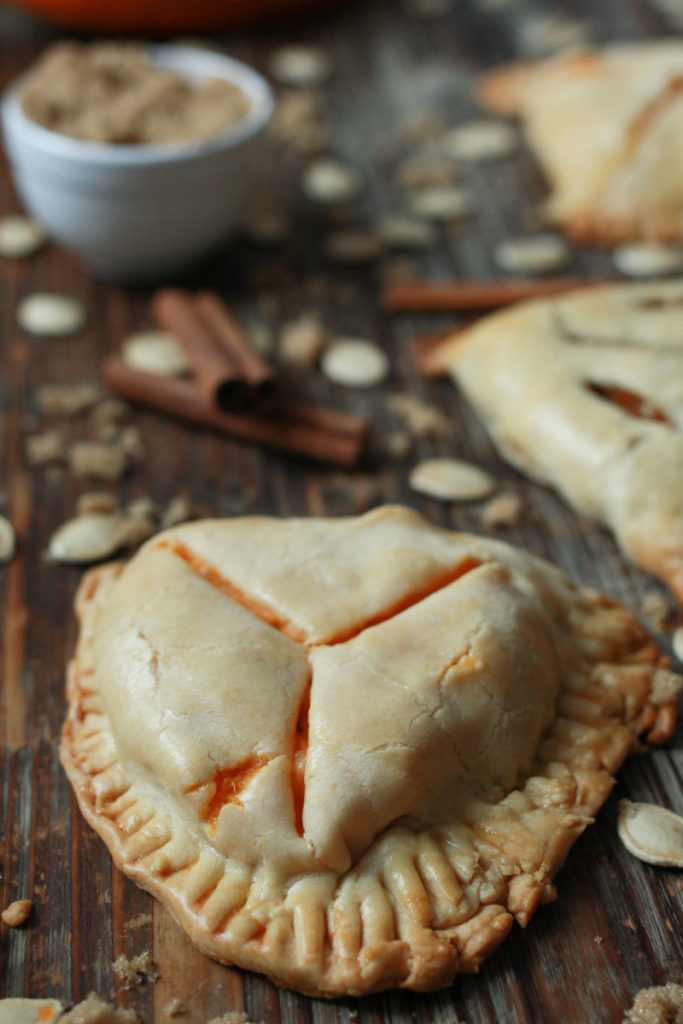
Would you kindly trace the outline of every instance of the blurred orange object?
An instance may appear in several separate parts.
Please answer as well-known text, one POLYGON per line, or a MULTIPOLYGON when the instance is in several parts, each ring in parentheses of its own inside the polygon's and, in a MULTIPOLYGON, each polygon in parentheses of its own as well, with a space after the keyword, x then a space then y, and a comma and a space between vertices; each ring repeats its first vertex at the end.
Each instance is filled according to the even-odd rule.
POLYGON ((233 26, 252 24, 259 21, 288 19, 295 15, 332 5, 332 0, 13 0, 14 5, 63 25, 86 31, 119 33, 141 33, 153 35, 210 31, 233 26))

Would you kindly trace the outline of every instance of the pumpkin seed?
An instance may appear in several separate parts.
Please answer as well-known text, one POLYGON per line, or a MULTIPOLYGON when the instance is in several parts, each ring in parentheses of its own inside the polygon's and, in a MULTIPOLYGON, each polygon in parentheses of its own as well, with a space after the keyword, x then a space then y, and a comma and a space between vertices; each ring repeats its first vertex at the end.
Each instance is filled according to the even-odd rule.
POLYGON ((672 637, 672 650, 678 661, 683 663, 683 626, 676 629, 672 637))
POLYGON ((323 354, 321 361, 321 369, 328 378, 336 383, 349 387, 370 388, 383 382, 389 374, 390 364, 386 353, 374 343, 362 339, 348 338, 340 338, 331 343, 323 354))
POLYGON ((19 215, 13 215, 0 218, 0 257, 20 259, 28 257, 40 249, 46 242, 47 236, 42 226, 32 219, 19 215))
POLYGON ((513 153, 517 146, 517 134, 511 125, 501 121, 478 119, 462 123, 446 133, 441 140, 442 147, 449 156, 457 160, 472 163, 481 163, 501 159, 513 153))
POLYGON ((663 276, 678 273, 683 269, 683 248, 653 242, 636 242, 615 247, 612 251, 612 259, 616 268, 620 273, 633 278, 642 278, 663 276))
POLYGON ((16 535, 13 527, 9 520, 4 516, 0 515, 0 565, 10 561, 14 555, 16 548, 16 535))
POLYGON ((127 541, 127 529, 130 521, 118 514, 107 514, 91 513, 68 520, 54 533, 49 543, 49 553, 55 561, 70 564, 79 564, 99 561, 109 557, 122 548, 127 541))
POLYGON ((273 54, 270 63, 270 69, 273 77, 283 85, 298 87, 308 87, 319 85, 328 78, 331 70, 331 62, 329 57, 323 49, 313 46, 293 45, 279 48, 273 54))
POLYGON ((671 867, 683 867, 683 818, 664 807, 646 803, 633 803, 627 800, 622 800, 619 805, 618 834, 625 847, 635 856, 647 863, 671 867))
POLYGON ((409 478, 409 484, 416 492, 445 501, 474 501, 486 497, 495 490, 495 482, 491 476, 479 467, 463 461, 450 458, 444 457, 425 460, 414 467, 409 478))
POLYGON ((327 258, 335 262, 347 264, 361 264, 371 262, 379 258, 383 250, 382 242, 378 235, 372 231, 359 229, 340 229, 329 234, 326 239, 324 247, 327 258))
POLYGON ((23 299, 17 307, 17 321, 22 330, 37 336, 67 336, 75 334, 83 329, 86 319, 85 308, 81 302, 69 296, 50 293, 35 293, 23 299))
POLYGON ((283 325, 279 341, 279 354, 284 361, 298 366, 309 367, 314 366, 323 348, 327 338, 327 333, 321 321, 315 315, 309 314, 283 325))
POLYGON ((122 347, 121 356, 124 362, 134 369, 166 376, 175 377, 190 374, 190 364, 182 345, 174 335, 161 329, 137 332, 125 340, 122 347))
POLYGON ((463 188, 434 187, 421 189, 412 194, 411 200, 413 213, 417 216, 430 220, 445 222, 461 219, 472 213, 474 206, 474 199, 472 193, 463 188))
POLYGON ((559 12, 533 15, 521 23, 518 35, 518 48, 525 56, 540 57, 547 56, 562 50, 584 48, 590 44, 591 30, 587 23, 574 20, 559 12))
POLYGON ((522 508, 522 502, 518 495, 507 493, 498 495, 490 499, 482 509, 481 518, 482 524, 489 529, 496 529, 502 527, 511 527, 516 525, 519 521, 522 508))
POLYGON ((62 1013, 64 1008, 63 1004, 57 1000, 47 999, 9 998, 0 1000, 0 1024, 53 1024, 62 1013))
POLYGON ((428 249, 435 242, 437 234, 433 225, 418 218, 395 213, 387 215, 378 222, 377 229, 379 236, 386 247, 391 249, 416 250, 428 249))
POLYGON ((534 275, 553 272, 563 267, 569 262, 571 251, 565 242, 559 236, 546 234, 534 236, 506 239, 495 247, 493 254, 495 262, 504 271, 509 273, 534 275))
POLYGON ((127 543, 129 520, 123 515, 92 512, 87 515, 77 516, 62 524, 51 537, 48 550, 54 561, 78 564, 89 562, 96 562, 115 554, 127 543))
POLYGON ((355 198, 361 190, 360 178, 354 169, 334 159, 326 157, 322 157, 310 163, 303 173, 301 182, 303 190, 309 199, 318 203, 332 205, 347 202, 355 198))

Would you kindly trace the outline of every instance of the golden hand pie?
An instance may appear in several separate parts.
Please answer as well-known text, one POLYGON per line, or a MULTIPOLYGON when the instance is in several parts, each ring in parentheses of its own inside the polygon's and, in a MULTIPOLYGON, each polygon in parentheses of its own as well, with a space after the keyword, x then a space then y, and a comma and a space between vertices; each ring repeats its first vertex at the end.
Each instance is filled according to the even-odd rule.
POLYGON ((358 518, 279 520, 259 517, 189 523, 152 539, 128 564, 95 569, 84 579, 77 602, 82 631, 68 677, 69 711, 60 752, 84 815, 107 843, 119 867, 166 903, 199 949, 222 961, 264 972, 282 985, 321 995, 361 994, 397 985, 428 990, 448 983, 457 971, 474 971, 510 930, 514 916, 524 925, 540 903, 553 898, 552 877, 612 787, 614 772, 641 735, 663 740, 673 727, 678 679, 665 669, 649 636, 627 609, 592 591, 579 588, 550 565, 501 543, 438 529, 407 508, 383 507, 358 518))
POLYGON ((683 177, 679 171, 683 163, 683 41, 672 40, 641 43, 621 43, 596 51, 565 54, 542 62, 513 65, 485 76, 479 93, 483 105, 494 112, 519 116, 528 141, 552 190, 545 210, 549 221, 562 226, 578 240, 612 242, 627 238, 680 239, 683 235, 683 177))
POLYGON ((579 290, 562 297, 525 302, 479 321, 474 327, 446 342, 438 355, 483 418, 502 455, 538 481, 553 485, 578 511, 610 527, 624 552, 643 568, 663 578, 683 603, 683 281, 611 285, 579 290))

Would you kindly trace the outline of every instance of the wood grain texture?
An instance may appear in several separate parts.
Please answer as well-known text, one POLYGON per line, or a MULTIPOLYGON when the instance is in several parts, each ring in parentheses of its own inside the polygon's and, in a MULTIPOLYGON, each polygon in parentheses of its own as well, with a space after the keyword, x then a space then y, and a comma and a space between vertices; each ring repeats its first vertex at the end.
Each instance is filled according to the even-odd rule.
MULTIPOLYGON (((150 325, 149 292, 93 282, 74 259, 51 244, 29 261, 0 261, 0 508, 17 526, 20 544, 16 560, 0 570, 1 727, 0 806, 3 904, 28 895, 35 905, 27 927, 0 931, 0 994, 82 999, 90 990, 137 1010, 148 1024, 166 1022, 172 998, 187 1005, 187 1024, 202 1024, 231 1009, 272 1024, 400 1024, 460 1021, 464 1024, 618 1024, 640 987, 683 979, 683 880, 678 873, 638 863, 619 845, 614 824, 619 797, 659 802, 683 813, 683 728, 668 749, 629 760, 597 822, 578 840, 557 880, 559 898, 540 910, 526 931, 518 927, 477 977, 460 977, 450 989, 427 995, 397 992, 330 1003, 283 991, 256 975, 214 964, 194 949, 165 910, 113 868, 107 850, 80 817, 58 762, 57 748, 64 709, 64 666, 73 647, 75 628, 71 608, 81 571, 48 563, 44 556, 49 537, 93 483, 73 476, 64 468, 29 468, 25 456, 26 433, 53 424, 36 420, 36 389, 44 382, 97 380, 99 364, 131 330, 150 325), (75 339, 37 340, 20 333, 13 314, 20 296, 39 289, 61 291, 82 298, 88 309, 88 328, 75 339), (150 950, 162 976, 156 983, 125 991, 111 968, 115 957, 150 950)), ((244 323, 260 319, 274 329, 306 309, 315 309, 332 332, 376 338, 392 357, 392 376, 387 385, 368 394, 336 388, 317 373, 290 374, 298 396, 371 416, 374 436, 365 463, 354 473, 328 469, 174 423, 145 410, 135 412, 148 455, 114 490, 124 500, 148 494, 161 504, 183 492, 206 514, 353 515, 383 502, 406 501, 443 526, 481 531, 480 505, 450 506, 414 495, 407 487, 408 469, 423 456, 452 453, 479 463, 525 502, 520 524, 495 534, 553 560, 582 582, 600 587, 638 611, 645 593, 663 588, 625 562, 607 534, 573 515, 554 494, 523 479, 499 458, 474 414, 446 381, 421 379, 415 372, 410 340, 457 322, 444 314, 388 317, 378 309, 383 276, 377 267, 337 268, 323 258, 323 239, 334 219, 306 202, 297 183, 303 162, 289 154, 278 163, 272 190, 288 204, 297 229, 280 249, 234 243, 184 285, 216 289, 244 323), (418 439, 405 459, 388 457, 385 438, 400 425, 385 407, 388 394, 408 390, 454 418, 449 437, 418 439)), ((446 126, 475 113, 471 88, 479 70, 516 55, 525 18, 556 9, 530 0, 496 12, 463 0, 446 16, 419 19, 392 0, 367 0, 320 19, 260 34, 225 37, 229 52, 266 70, 271 52, 285 39, 322 43, 334 61, 336 71, 324 95, 335 154, 359 167, 365 186, 352 218, 369 220, 402 204, 393 173, 403 151, 395 147, 399 128, 428 110, 446 126)), ((474 217, 455 231, 440 230, 437 245, 413 259, 418 273, 436 279, 493 277, 492 246, 507 235, 533 230, 543 183, 523 147, 515 158, 462 173, 478 204, 474 217)), ((597 41, 661 35, 667 25, 645 0, 573 0, 561 9, 589 23, 597 41)), ((45 26, 0 6, 0 86, 24 68, 56 33, 45 26)), ((614 276, 607 253, 581 248, 567 271, 582 278, 614 276)), ((0 214, 18 209, 4 162, 0 168, 0 214)), ((89 435, 88 420, 59 423, 71 438, 89 435)))

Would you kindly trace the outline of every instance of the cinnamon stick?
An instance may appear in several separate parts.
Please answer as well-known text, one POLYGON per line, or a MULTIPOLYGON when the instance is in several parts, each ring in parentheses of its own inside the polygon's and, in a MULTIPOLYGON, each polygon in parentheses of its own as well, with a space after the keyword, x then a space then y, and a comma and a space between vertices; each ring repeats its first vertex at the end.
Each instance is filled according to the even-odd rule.
POLYGON ((213 428, 241 439, 290 452, 320 461, 331 462, 347 468, 356 464, 361 455, 368 429, 367 418, 320 407, 272 402, 258 411, 230 411, 218 409, 206 391, 187 381, 135 370, 118 357, 112 355, 104 362, 103 377, 109 389, 123 398, 146 405, 186 421, 213 428))
POLYGON ((274 378, 274 370, 254 350, 227 308, 217 296, 205 292, 195 296, 177 289, 167 288, 156 293, 151 302, 152 313, 158 324, 176 336, 182 344, 192 365, 197 386, 217 405, 224 408, 241 408, 255 401, 274 378))
POLYGON ((545 278, 535 280, 486 282, 458 280, 439 282, 414 281, 395 282, 385 288, 381 300, 383 308, 389 312, 406 312, 410 311, 441 312, 484 311, 496 309, 522 300, 554 295, 581 288, 596 285, 604 282, 574 278, 545 278))

